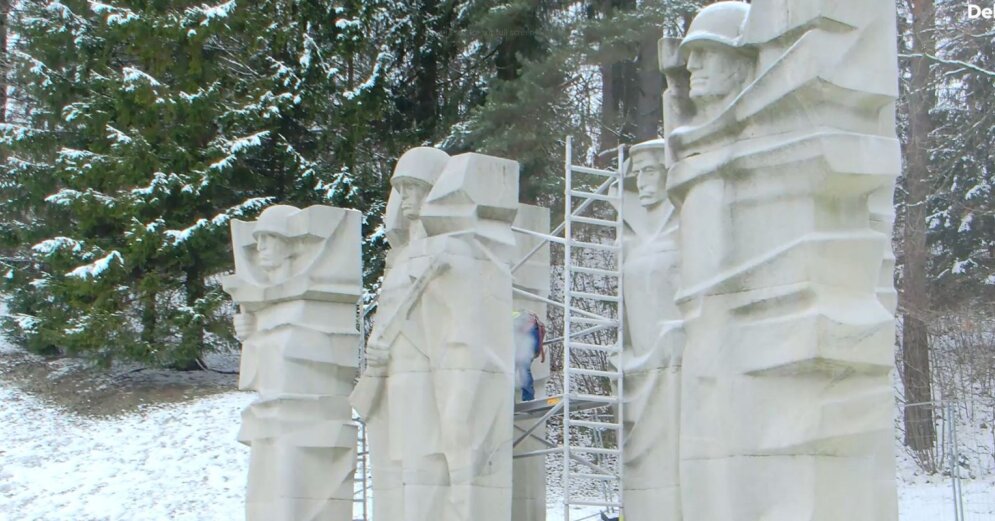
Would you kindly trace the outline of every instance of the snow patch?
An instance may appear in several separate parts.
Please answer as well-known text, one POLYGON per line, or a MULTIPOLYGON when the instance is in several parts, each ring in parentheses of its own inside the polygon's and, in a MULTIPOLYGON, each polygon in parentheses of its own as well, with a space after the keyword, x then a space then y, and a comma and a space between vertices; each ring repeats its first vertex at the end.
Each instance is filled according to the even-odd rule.
POLYGON ((118 7, 92 0, 89 1, 90 8, 95 14, 106 15, 105 21, 109 25, 123 25, 139 19, 139 16, 134 12, 126 8, 118 7))
POLYGON ((124 259, 118 251, 114 250, 106 256, 86 265, 80 266, 76 268, 67 274, 68 277, 79 278, 81 279, 96 278, 111 267, 112 263, 116 261, 120 265, 124 265, 124 259))
POLYGON ((966 192, 964 199, 968 201, 976 199, 982 199, 991 193, 991 185, 986 181, 982 181, 966 192))
POLYGON ((158 80, 146 73, 134 67, 124 67, 122 70, 122 79, 125 84, 124 91, 127 92, 133 92, 141 83, 145 83, 154 88, 162 85, 158 80))
POLYGON ((168 177, 165 173, 156 171, 153 175, 153 177, 148 186, 133 189, 129 192, 134 196, 147 196, 151 195, 159 189, 168 186, 173 183, 180 183, 181 179, 175 174, 169 174, 168 177))
MULTIPOLYGON (((361 84, 352 90, 346 91, 343 95, 346 99, 351 100, 365 92, 375 87, 380 78, 382 70, 382 60, 378 59, 369 77, 361 84)), ((382 58, 385 55, 381 55, 382 58)))
POLYGON ((74 121, 85 114, 85 110, 89 108, 88 104, 79 102, 75 102, 66 106, 62 109, 63 119, 66 122, 70 122, 74 121))
POLYGON ((244 518, 244 491, 249 449, 236 441, 241 411, 254 398, 251 393, 231 392, 176 405, 146 407, 138 413, 106 419, 87 419, 49 405, 6 385, 0 385, 0 426, 0 447, 0 512, 15 513, 17 518, 56 521, 138 520, 147 521, 236 521, 244 518))
POLYGON ((34 316, 23 314, 8 315, 17 325, 23 332, 33 332, 40 321, 34 316))
POLYGON ((182 230, 168 230, 164 232, 166 236, 173 240, 174 243, 181 243, 187 240, 198 230, 207 226, 208 222, 207 219, 201 218, 194 224, 182 230))
POLYGON ((81 192, 71 189, 61 189, 60 191, 45 198, 45 202, 62 206, 67 206, 78 200, 83 199, 88 197, 107 206, 112 206, 116 203, 113 198, 89 188, 86 192, 81 192))
POLYGON ((73 253, 80 253, 82 250, 82 243, 74 239, 61 236, 45 240, 32 246, 32 250, 43 255, 50 255, 60 250, 69 249, 73 253))
POLYGON ((3 144, 12 145, 17 142, 30 138, 43 132, 32 128, 20 125, 5 123, 0 123, 0 133, 2 133, 2 137, 0 140, 3 144))
POLYGON ((231 14, 236 7, 236 2, 233 0, 217 5, 209 5, 205 4, 187 9, 185 14, 188 19, 197 18, 203 18, 200 22, 200 26, 206 26, 215 20, 226 18, 231 14))
POLYGON ((117 129, 110 125, 105 125, 108 132, 107 138, 113 141, 118 144, 129 144, 133 142, 133 139, 125 134, 125 133, 117 129))
POLYGON ((231 166, 237 158, 239 153, 249 149, 261 146, 264 138, 269 137, 270 131, 266 130, 235 140, 227 145, 227 156, 210 165, 209 168, 213 170, 222 170, 231 166))
POLYGON ((163 233, 171 239, 175 245, 182 243, 189 239, 194 233, 209 226, 218 227, 226 225, 233 217, 238 217, 250 212, 254 211, 271 203, 273 197, 263 197, 261 198, 251 198, 236 206, 228 209, 223 213, 216 215, 209 220, 205 218, 198 219, 193 225, 181 230, 168 230, 163 233))
POLYGON ((335 25, 337 29, 344 30, 352 28, 357 29, 362 29, 362 24, 359 20, 355 19, 350 19, 340 18, 335 20, 335 25))
POLYGON ((951 272, 955 274, 962 274, 967 272, 971 268, 976 266, 976 263, 971 259, 964 260, 959 260, 954 262, 952 267, 951 272))
POLYGON ((63 20, 71 20, 76 16, 67 6, 57 1, 52 1, 45 6, 45 10, 58 16, 63 20))
POLYGON ((54 85, 48 72, 50 68, 39 60, 21 51, 15 51, 16 56, 27 61, 32 64, 29 70, 32 74, 42 77, 41 87, 49 87, 54 85))

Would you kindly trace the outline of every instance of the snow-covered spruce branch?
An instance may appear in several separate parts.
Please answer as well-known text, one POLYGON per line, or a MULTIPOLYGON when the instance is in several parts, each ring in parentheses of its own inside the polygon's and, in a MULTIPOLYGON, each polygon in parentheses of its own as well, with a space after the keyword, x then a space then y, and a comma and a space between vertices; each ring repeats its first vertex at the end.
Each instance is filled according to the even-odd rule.
POLYGON ((960 60, 953 60, 941 58, 931 54, 923 53, 903 54, 899 54, 899 58, 924 58, 946 65, 963 67, 983 75, 995 78, 995 71, 988 70, 960 60))

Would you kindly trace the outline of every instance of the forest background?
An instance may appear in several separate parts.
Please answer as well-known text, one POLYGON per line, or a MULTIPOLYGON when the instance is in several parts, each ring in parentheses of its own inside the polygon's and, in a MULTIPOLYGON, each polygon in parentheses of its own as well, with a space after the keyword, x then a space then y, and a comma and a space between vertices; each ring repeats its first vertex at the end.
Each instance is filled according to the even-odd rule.
MULTIPOLYGON (((385 248, 382 219, 392 166, 402 151, 418 145, 437 146, 453 154, 472 150, 514 159, 522 164, 521 200, 559 210, 564 136, 574 135, 575 156, 595 165, 619 146, 656 137, 661 126, 660 94, 665 82, 657 70, 656 41, 661 35, 680 36, 704 1, 688 0, 265 0, 206 3, 161 0, 85 1, 4 1, 0 1, 3 98, 0 102, 0 278, 9 309, 2 331, 23 347, 43 355, 84 357, 106 367, 119 359, 184 370, 203 369, 205 353, 237 349, 230 325, 231 303, 220 288, 220 276, 233 268, 227 227, 232 218, 252 219, 269 204, 327 204, 359 209, 364 213, 365 282, 370 298, 377 292, 385 248)), ((940 400, 969 400, 984 412, 995 441, 995 211, 993 204, 995 153, 995 22, 969 18, 967 2, 946 0, 897 0, 901 78, 897 119, 905 160, 895 195, 896 284, 899 290, 899 326, 896 340, 900 400, 911 405, 940 400)), ((905 407, 905 441, 913 450, 928 451, 935 445, 933 407, 905 407)))

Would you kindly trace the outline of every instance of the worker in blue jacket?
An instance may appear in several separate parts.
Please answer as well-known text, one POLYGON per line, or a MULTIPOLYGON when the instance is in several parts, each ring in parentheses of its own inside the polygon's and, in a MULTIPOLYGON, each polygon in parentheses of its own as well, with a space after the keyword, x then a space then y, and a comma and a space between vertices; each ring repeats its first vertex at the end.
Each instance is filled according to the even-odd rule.
POLYGON ((545 327, 536 314, 528 311, 513 311, 515 348, 516 387, 521 390, 521 402, 530 401, 535 399, 534 381, 531 369, 532 361, 537 358, 544 363, 545 355, 543 344, 545 333, 545 327))

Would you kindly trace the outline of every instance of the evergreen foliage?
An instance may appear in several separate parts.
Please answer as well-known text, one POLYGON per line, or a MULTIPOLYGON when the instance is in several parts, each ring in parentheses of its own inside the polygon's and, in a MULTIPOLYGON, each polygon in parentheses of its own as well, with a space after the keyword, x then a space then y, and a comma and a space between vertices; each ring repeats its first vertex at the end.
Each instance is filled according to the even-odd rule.
MULTIPOLYGON (((219 275, 232 268, 227 226, 232 218, 253 218, 263 207, 277 202, 303 206, 320 203, 361 209, 365 217, 366 283, 371 292, 376 292, 385 247, 381 223, 393 160, 409 147, 432 143, 452 153, 474 150, 512 158, 522 162, 522 200, 555 205, 564 135, 574 134, 578 154, 593 161, 599 148, 599 68, 607 48, 623 48, 659 21, 668 5, 686 9, 687 0, 668 0, 658 8, 609 17, 601 3, 546 0, 366 1, 268 0, 218 3, 56 0, 23 2, 12 16, 15 112, 3 128, 2 215, 0 239, 14 254, 6 260, 5 283, 12 311, 5 330, 37 352, 83 354, 107 365, 116 357, 192 369, 206 350, 234 346, 226 316, 232 311, 219 286, 219 275)), ((628 51, 613 55, 613 60, 633 60, 628 51)))
POLYGON ((68 1, 25 3, 14 22, 20 40, 16 55, 16 79, 30 108, 25 117, 3 129, 9 156, 5 170, 5 239, 22 249, 6 275, 12 315, 7 327, 34 351, 82 353, 106 364, 117 357, 193 369, 204 350, 232 345, 218 275, 231 268, 227 223, 233 218, 250 217, 274 200, 303 206, 323 202, 371 210, 383 206, 379 185, 357 182, 366 166, 362 155, 370 137, 361 130, 378 109, 377 60, 364 56, 361 36, 370 15, 363 3, 338 8, 325 2, 264 1, 240 5, 233 1, 212 5, 178 2, 124 2, 116 4, 68 1), (356 77, 373 74, 354 86, 342 79, 347 66, 356 77))
MULTIPOLYGON (((649 51, 658 34, 680 35, 704 0, 661 0, 649 3, 626 0, 336 0, 182 1, 94 0, 30 0, 14 5, 10 20, 11 101, 0 134, 0 247, 5 253, 1 273, 11 312, 3 329, 36 352, 82 354, 104 363, 120 358, 191 369, 206 350, 235 347, 228 323, 231 303, 219 288, 219 276, 232 268, 227 226, 232 218, 252 219, 269 204, 328 204, 359 209, 364 213, 366 284, 371 295, 377 291, 385 245, 381 221, 394 160, 409 147, 432 144, 454 154, 472 150, 515 159, 522 164, 521 200, 552 207, 558 213, 564 135, 574 135, 575 156, 590 164, 606 162, 617 143, 632 143, 656 132, 660 79, 649 51)), ((992 209, 991 100, 995 94, 991 37, 960 15, 957 5, 940 2, 937 99, 930 157, 936 174, 928 201, 930 284, 943 299, 989 298, 995 285, 995 214, 992 209)), ((903 193, 896 194, 901 227, 903 193)))
POLYGON ((970 299, 991 302, 995 292, 995 174, 995 137, 991 130, 995 125, 995 113, 989 108, 995 96, 995 44, 985 20, 972 20, 963 16, 963 5, 940 3, 938 13, 939 46, 934 67, 937 71, 937 106, 931 112, 936 125, 932 138, 931 162, 936 166, 930 192, 927 223, 931 254, 930 278, 939 291, 935 292, 940 307, 948 307, 970 299))

